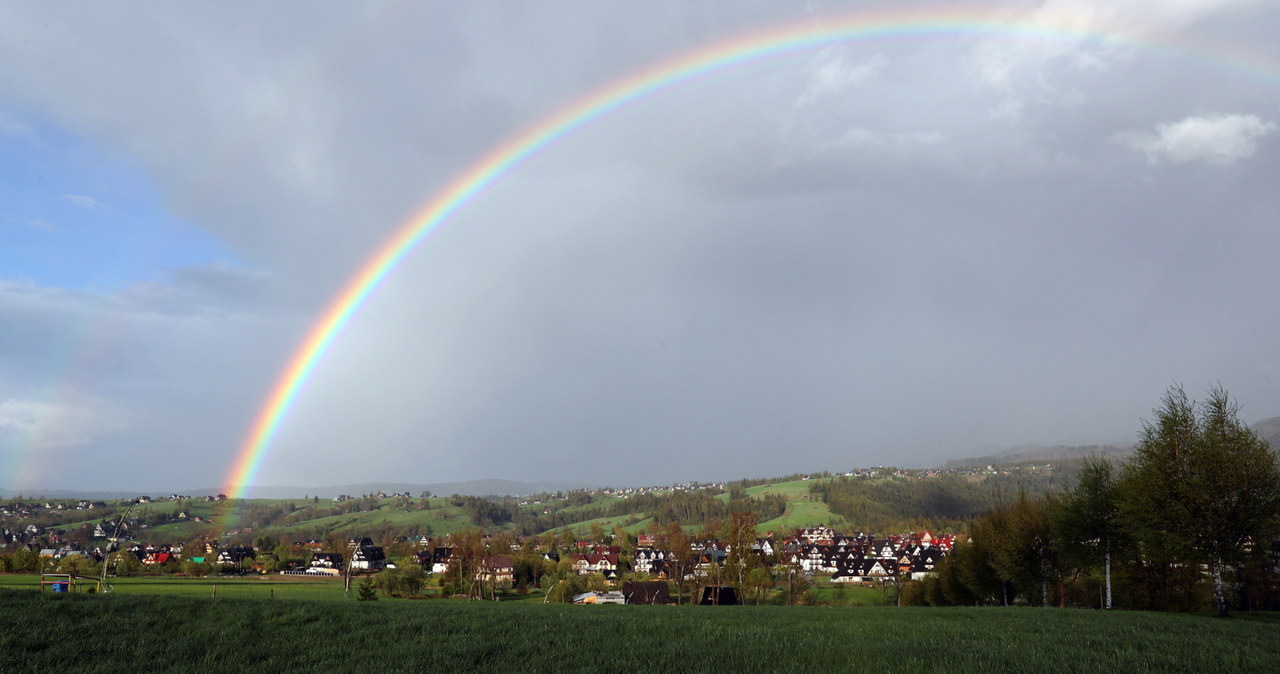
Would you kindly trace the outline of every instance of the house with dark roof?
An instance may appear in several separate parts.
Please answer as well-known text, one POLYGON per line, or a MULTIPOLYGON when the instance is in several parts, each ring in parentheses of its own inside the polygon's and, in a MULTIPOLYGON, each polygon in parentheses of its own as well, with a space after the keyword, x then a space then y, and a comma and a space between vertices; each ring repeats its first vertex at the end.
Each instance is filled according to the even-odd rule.
POLYGON ((386 557, 384 549, 380 546, 368 545, 357 549, 352 555, 350 564, 352 569, 375 571, 385 568, 386 564, 386 557))

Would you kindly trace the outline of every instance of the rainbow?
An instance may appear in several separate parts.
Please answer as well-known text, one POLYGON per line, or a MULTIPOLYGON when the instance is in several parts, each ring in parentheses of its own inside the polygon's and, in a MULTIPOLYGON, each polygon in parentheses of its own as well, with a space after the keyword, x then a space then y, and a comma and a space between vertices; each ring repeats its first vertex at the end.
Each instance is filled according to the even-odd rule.
POLYGON ((1068 15, 1034 21, 993 18, 982 11, 971 8, 860 13, 819 24, 808 22, 738 36, 665 61, 611 83, 579 99, 501 143, 457 175, 383 243, 333 300, 282 371, 247 434, 224 483, 229 494, 245 497, 282 422, 307 379, 334 340, 377 286, 418 243, 488 186, 552 144, 597 119, 659 91, 731 67, 753 61, 854 40, 949 37, 1006 37, 1142 47, 1179 55, 1201 55, 1207 60, 1269 83, 1277 79, 1268 66, 1252 65, 1265 62, 1219 45, 1192 47, 1161 42, 1123 30, 1098 30, 1068 15))

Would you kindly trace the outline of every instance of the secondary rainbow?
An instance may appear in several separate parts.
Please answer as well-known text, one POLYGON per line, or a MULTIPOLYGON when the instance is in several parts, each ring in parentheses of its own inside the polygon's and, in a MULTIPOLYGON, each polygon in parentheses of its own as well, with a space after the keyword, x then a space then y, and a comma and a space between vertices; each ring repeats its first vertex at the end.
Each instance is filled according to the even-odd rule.
POLYGON ((1160 42, 1122 30, 1098 30, 1069 15, 1033 21, 990 18, 991 10, 970 8, 862 13, 816 25, 811 21, 744 35, 697 50, 653 66, 609 84, 585 96, 498 145, 467 168, 431 198, 383 244, 344 287, 306 337, 276 381, 237 454, 225 484, 229 493, 245 497, 283 420, 311 372, 336 337, 375 288, 426 235, 493 182, 551 144, 596 119, 655 92, 737 64, 847 41, 912 37, 992 36, 1135 46, 1183 55, 1192 54, 1264 81, 1276 81, 1269 67, 1253 65, 1253 59, 1216 44, 1208 48, 1160 42))

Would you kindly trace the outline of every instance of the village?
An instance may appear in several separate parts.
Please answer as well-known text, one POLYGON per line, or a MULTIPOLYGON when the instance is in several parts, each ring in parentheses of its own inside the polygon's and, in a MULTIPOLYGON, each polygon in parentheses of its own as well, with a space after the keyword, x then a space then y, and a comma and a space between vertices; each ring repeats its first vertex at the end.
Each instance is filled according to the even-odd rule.
MULTIPOLYGON (((442 594, 494 598, 498 594, 522 592, 555 581, 543 591, 577 603, 661 603, 678 601, 681 593, 702 591, 706 603, 736 603, 750 584, 771 586, 784 577, 803 583, 878 585, 925 578, 951 549, 958 537, 927 531, 888 535, 837 531, 825 525, 801 528, 784 535, 753 536, 741 541, 742 551, 735 556, 734 544, 724 540, 658 533, 628 534, 620 530, 582 540, 566 531, 544 536, 516 536, 506 533, 429 536, 399 536, 381 542, 366 536, 283 542, 265 536, 250 544, 207 538, 185 541, 144 541, 145 523, 107 518, 95 525, 87 541, 62 529, 32 524, 11 528, 8 522, 40 510, 92 510, 107 507, 103 502, 81 500, 74 502, 9 503, 0 512, 6 524, 0 531, 5 571, 98 573, 105 561, 107 575, 163 573, 188 576, 270 574, 334 578, 347 582, 411 578, 390 588, 416 593, 426 584, 440 585, 442 594), (734 566, 761 570, 748 582, 741 573, 735 582, 725 571, 734 566)), ((253 534, 252 529, 232 530, 237 537, 253 534)), ((174 495, 167 500, 181 502, 191 498, 174 495)), ((176 517, 187 518, 186 510, 178 509, 176 517)))
MULTIPOLYGON (((834 473, 797 474, 771 480, 674 484, 642 487, 603 487, 498 499, 380 491, 292 501, 243 501, 220 493, 141 495, 126 499, 14 499, 0 503, 0 571, 90 573, 112 575, 168 574, 176 576, 269 575, 341 578, 346 584, 372 579, 396 592, 403 577, 411 591, 425 584, 442 596, 540 591, 563 599, 568 590, 581 601, 619 601, 625 586, 639 582, 669 585, 674 601, 708 587, 733 586, 740 594, 747 585, 761 586, 882 587, 927 578, 963 536, 931 530, 879 533, 853 529, 845 517, 832 526, 818 522, 824 511, 817 505, 814 518, 787 526, 751 527, 750 537, 732 541, 714 513, 702 513, 687 529, 640 525, 645 512, 615 520, 609 531, 597 524, 568 524, 531 534, 485 523, 485 504, 505 503, 511 510, 552 518, 590 506, 597 513, 647 499, 695 498, 704 505, 718 498, 742 498, 748 488, 764 494, 791 489, 786 508, 815 502, 823 485, 833 482, 912 485, 944 480, 1053 474, 1053 464, 936 469, 860 468, 834 473), (278 526, 295 520, 246 517, 243 508, 277 508, 275 515, 342 513, 375 517, 390 511, 422 513, 430 525, 364 531, 350 522, 344 529, 294 537, 278 526), (764 570, 749 579, 741 568, 764 570)), ((766 502, 749 499, 731 502, 751 508, 766 502)), ((771 503, 781 514, 782 500, 771 503)))

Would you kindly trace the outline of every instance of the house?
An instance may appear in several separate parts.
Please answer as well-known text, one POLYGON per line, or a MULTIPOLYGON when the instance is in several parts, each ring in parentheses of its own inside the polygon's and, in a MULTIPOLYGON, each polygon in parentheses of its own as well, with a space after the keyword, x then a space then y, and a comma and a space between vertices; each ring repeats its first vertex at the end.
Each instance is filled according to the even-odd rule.
POLYGON ((661 550, 655 550, 651 548, 638 548, 633 555, 632 564, 632 568, 635 572, 648 574, 654 572, 655 568, 659 568, 665 566, 671 556, 669 552, 661 550))
POLYGON ((352 554, 351 561, 351 569, 357 569, 374 571, 383 569, 386 565, 386 558, 385 553, 382 547, 369 545, 358 549, 352 554))
POLYGON ((811 544, 831 544, 835 536, 835 531, 824 525, 820 524, 816 527, 801 529, 797 531, 797 537, 811 544))
POLYGON ((339 570, 343 569, 343 563, 344 559, 342 553, 330 553, 318 552, 313 554, 308 566, 311 568, 328 569, 334 569, 339 570))
POLYGON ((569 556, 573 568, 580 576, 595 573, 601 573, 616 577, 618 566, 618 554, 574 553, 569 556))
POLYGON ((432 553, 429 570, 433 574, 442 574, 447 572, 449 566, 453 560, 453 547, 436 547, 432 553))
POLYGON ((176 558, 174 556, 171 552, 155 551, 147 553, 142 562, 145 565, 162 565, 176 558))
POLYGON ((774 548, 772 539, 768 538, 757 538, 751 548, 762 556, 768 557, 774 555, 774 548))
POLYGON ((217 563, 225 565, 236 565, 241 566, 246 562, 255 559, 257 555, 256 551, 250 546, 231 546, 218 552, 217 563))
POLYGON ((347 545, 348 549, 356 550, 361 548, 373 546, 373 542, 371 538, 365 537, 354 537, 349 540, 347 545))
POLYGON ((484 558, 476 574, 476 580, 482 582, 490 582, 496 585, 508 587, 514 584, 514 563, 505 555, 484 558))
POLYGON ((428 549, 422 549, 415 553, 414 554, 414 558, 418 565, 422 567, 425 572, 431 573, 432 561, 434 554, 432 550, 428 549))
POLYGON ((596 603, 601 604, 614 604, 621 605, 626 603, 626 600, 622 592, 615 590, 604 593, 600 595, 596 603))

